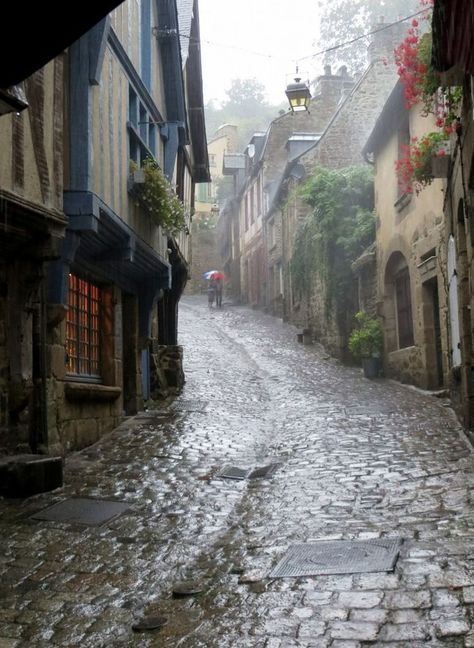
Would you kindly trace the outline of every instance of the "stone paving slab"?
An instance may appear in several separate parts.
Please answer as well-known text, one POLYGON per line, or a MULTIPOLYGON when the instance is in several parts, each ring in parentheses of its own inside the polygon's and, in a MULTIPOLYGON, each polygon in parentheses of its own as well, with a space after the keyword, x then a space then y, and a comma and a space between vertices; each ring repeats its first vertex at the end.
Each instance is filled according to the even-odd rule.
POLYGON ((329 360, 321 347, 298 345, 294 328, 266 315, 240 307, 211 311, 202 298, 186 299, 180 311, 180 343, 184 344, 187 381, 182 397, 161 410, 151 410, 125 422, 97 444, 67 458, 64 488, 23 500, 0 500, 0 648, 41 646, 200 648, 259 648, 474 647, 474 465, 472 451, 450 409, 443 400, 386 380, 367 381, 360 371, 329 360), (291 544, 336 540, 391 538, 405 538, 394 573, 337 574, 289 579, 265 578, 291 544), (70 497, 96 498, 124 502, 130 507, 117 518, 97 528, 29 519, 29 515, 70 497), (281 464, 270 480, 224 480, 213 477, 222 465, 260 466, 271 461, 281 464), (131 627, 138 619, 164 614, 170 622, 159 631, 135 633, 131 627), (172 597, 173 586, 184 581, 200 581, 203 593, 181 599, 172 597))

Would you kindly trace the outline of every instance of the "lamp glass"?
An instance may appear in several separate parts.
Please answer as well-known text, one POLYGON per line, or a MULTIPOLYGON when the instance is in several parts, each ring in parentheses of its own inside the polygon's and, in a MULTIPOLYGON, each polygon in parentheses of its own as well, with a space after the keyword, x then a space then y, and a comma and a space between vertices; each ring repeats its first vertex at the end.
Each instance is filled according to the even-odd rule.
POLYGON ((300 112, 308 110, 311 95, 308 87, 302 83, 297 82, 289 85, 286 90, 286 94, 289 101, 290 107, 293 112, 300 112))

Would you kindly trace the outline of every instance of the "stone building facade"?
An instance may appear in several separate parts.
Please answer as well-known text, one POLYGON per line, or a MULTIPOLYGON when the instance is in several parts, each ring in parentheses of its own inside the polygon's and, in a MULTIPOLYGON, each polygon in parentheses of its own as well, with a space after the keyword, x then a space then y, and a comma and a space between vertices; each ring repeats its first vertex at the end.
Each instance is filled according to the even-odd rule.
POLYGON ((63 149, 64 59, 60 56, 27 78, 24 88, 29 107, 26 111, 0 116, 0 402, 0 453, 18 448, 38 451, 46 446, 48 439, 48 427, 46 397, 47 358, 45 344, 46 331, 54 322, 57 313, 46 304, 48 266, 58 256, 67 223, 63 210, 63 149))
MULTIPOLYGON (((361 151, 372 128, 394 84, 396 76, 394 66, 385 62, 399 38, 399 26, 393 26, 377 33, 369 50, 371 61, 365 73, 353 84, 344 84, 340 89, 337 105, 328 123, 317 142, 308 150, 294 160, 293 169, 296 164, 301 168, 299 180, 290 182, 288 186, 295 187, 318 167, 336 169, 364 163, 361 151)), ((313 287, 309 296, 296 294, 292 284, 291 269, 292 246, 290 241, 294 236, 298 223, 306 217, 309 208, 299 200, 297 205, 287 202, 283 214, 283 220, 294 225, 285 227, 285 254, 283 262, 286 295, 284 317, 300 326, 311 328, 316 338, 338 357, 344 358, 347 351, 347 341, 353 322, 353 316, 358 307, 356 279, 352 294, 347 296, 346 311, 344 318, 338 317, 328 308, 327 287, 319 277, 313 277, 313 287), (291 213, 296 207, 297 215, 291 213)), ((293 167, 288 167, 286 176, 288 181, 293 167)))
POLYGON ((435 0, 433 12, 433 62, 435 69, 441 73, 442 86, 461 86, 463 90, 463 106, 456 132, 451 138, 451 148, 450 165, 445 189, 444 212, 448 261, 445 271, 445 280, 448 284, 449 316, 447 320, 448 331, 447 354, 448 375, 447 382, 455 408, 472 440, 474 425, 474 382, 473 378, 474 356, 474 292, 473 288, 474 238, 473 214, 474 210, 474 130, 473 125, 474 97, 474 48, 472 40, 472 26, 474 18, 474 5, 467 0, 450 3, 440 0, 435 0))
POLYGON ((240 195, 240 285, 242 301, 264 309, 282 316, 285 297, 282 257, 282 218, 279 200, 282 195, 285 171, 297 155, 308 148, 322 132, 336 109, 343 88, 353 85, 344 68, 337 74, 333 74, 327 65, 324 75, 318 77, 315 95, 311 100, 309 112, 285 113, 271 122, 265 134, 255 134, 246 150, 247 162, 246 167, 247 177, 240 195))
POLYGON ((412 137, 419 137, 428 132, 436 130, 434 117, 423 116, 421 107, 417 106, 408 111, 405 105, 402 85, 398 82, 388 100, 364 149, 365 154, 373 156, 375 167, 375 205, 377 220, 376 239, 377 297, 377 313, 383 325, 385 350, 384 361, 386 374, 399 380, 427 389, 439 389, 447 384, 449 348, 447 322, 449 318, 448 299, 449 286, 446 273, 448 246, 443 209, 444 180, 436 179, 418 194, 403 194, 393 167, 400 154, 400 143, 412 137))
POLYGON ((0 138, 5 155, 0 157, 0 204, 2 257, 0 261, 0 359, 1 447, 59 454, 88 445, 113 428, 125 414, 134 414, 147 402, 182 386, 181 350, 177 345, 178 302, 187 279, 190 214, 194 207, 194 184, 209 181, 199 46, 199 16, 197 0, 126 1, 71 45, 66 56, 68 75, 63 77, 63 55, 25 81, 31 107, 24 115, 0 117, 0 138), (149 211, 141 195, 144 173, 131 173, 133 163, 137 169, 150 158, 183 204, 187 226, 171 232, 149 211))

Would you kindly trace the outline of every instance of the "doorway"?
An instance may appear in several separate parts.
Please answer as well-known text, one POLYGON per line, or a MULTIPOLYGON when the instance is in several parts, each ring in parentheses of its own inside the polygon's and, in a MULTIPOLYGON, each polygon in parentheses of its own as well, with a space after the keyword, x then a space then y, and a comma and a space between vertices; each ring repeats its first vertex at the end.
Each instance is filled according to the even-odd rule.
POLYGON ((423 283, 424 326, 424 333, 426 349, 426 361, 427 383, 428 389, 438 389, 442 387, 444 382, 443 373, 443 360, 441 336, 441 328, 439 304, 439 296, 437 278, 435 277, 423 283))

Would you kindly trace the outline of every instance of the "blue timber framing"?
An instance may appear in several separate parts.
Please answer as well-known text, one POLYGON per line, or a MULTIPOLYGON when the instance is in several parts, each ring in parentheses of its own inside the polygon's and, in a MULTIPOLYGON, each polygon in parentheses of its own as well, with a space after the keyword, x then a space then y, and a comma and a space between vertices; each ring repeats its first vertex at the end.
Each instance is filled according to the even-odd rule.
POLYGON ((151 331, 151 320, 153 309, 162 291, 171 288, 171 266, 159 254, 144 241, 97 196, 90 192, 64 192, 64 209, 69 219, 69 223, 63 244, 61 259, 55 262, 50 275, 49 292, 50 303, 68 305, 68 276, 71 271, 78 270, 85 272, 98 281, 114 284, 124 291, 137 295, 139 304, 139 335, 144 338, 149 336, 151 331))
POLYGON ((164 172, 168 179, 172 178, 179 148, 189 143, 189 135, 187 125, 186 99, 184 81, 180 42, 178 16, 176 0, 162 0, 157 2, 158 24, 154 30, 157 38, 162 65, 167 117, 166 127, 165 144, 165 157, 164 172))

